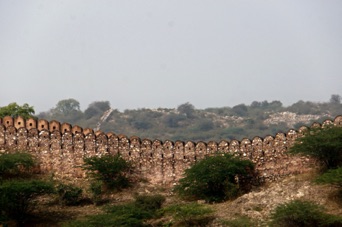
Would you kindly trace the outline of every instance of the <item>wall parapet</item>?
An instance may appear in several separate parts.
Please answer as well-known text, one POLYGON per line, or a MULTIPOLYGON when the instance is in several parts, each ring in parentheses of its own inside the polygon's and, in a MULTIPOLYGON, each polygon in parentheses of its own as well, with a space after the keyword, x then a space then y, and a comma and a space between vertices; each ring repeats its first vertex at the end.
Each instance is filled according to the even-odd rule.
MULTIPOLYGON (((111 132, 107 133, 90 129, 84 129, 77 125, 73 126, 67 123, 62 124, 57 121, 51 121, 30 119, 26 120, 21 117, 14 118, 7 116, 0 120, 0 151, 6 151, 27 150, 39 158, 41 172, 53 171, 57 177, 84 177, 84 173, 79 167, 83 162, 84 157, 120 154, 125 159, 131 161, 141 175, 151 181, 152 184, 171 184, 176 182, 182 175, 184 171, 197 161, 217 153, 229 153, 254 162, 260 177, 266 180, 271 180, 281 176, 296 173, 305 172, 315 161, 306 157, 289 157, 286 152, 293 144, 298 137, 302 136, 309 127, 303 126, 296 130, 292 129, 285 133, 278 133, 274 136, 255 137, 251 140, 246 138, 240 141, 236 140, 208 141, 167 141, 143 139, 136 136, 128 137, 124 135, 117 135, 111 132)), ((342 126, 342 116, 338 115, 334 120, 327 120, 322 123, 313 123, 309 128, 324 127, 328 125, 342 126)))

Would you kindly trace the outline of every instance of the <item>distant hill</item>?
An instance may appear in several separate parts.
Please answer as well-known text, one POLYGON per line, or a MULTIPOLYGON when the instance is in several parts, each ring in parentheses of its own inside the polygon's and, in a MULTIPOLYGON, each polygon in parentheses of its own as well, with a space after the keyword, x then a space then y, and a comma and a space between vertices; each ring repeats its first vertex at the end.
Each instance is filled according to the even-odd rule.
POLYGON ((299 101, 285 108, 280 101, 261 101, 263 102, 254 101, 250 105, 240 104, 233 107, 224 107, 201 109, 196 109, 191 103, 184 103, 173 109, 164 108, 152 109, 144 109, 126 110, 121 112, 111 107, 109 101, 96 101, 90 104, 84 112, 80 110, 78 101, 73 99, 61 100, 55 107, 49 111, 38 114, 38 118, 43 118, 49 120, 57 120, 61 122, 66 122, 86 128, 90 128, 99 129, 105 132, 112 132, 129 136, 135 135, 141 138, 157 139, 164 140, 168 139, 174 141, 179 140, 208 141, 213 140, 218 141, 224 139, 228 140, 235 139, 249 138, 251 139, 255 136, 263 137, 267 135, 274 135, 279 131, 285 132, 292 128, 296 129, 303 125, 310 125, 314 122, 322 122, 327 119, 332 119, 336 116, 342 114, 341 96, 337 95, 332 95, 329 102, 318 103, 307 101, 299 101))

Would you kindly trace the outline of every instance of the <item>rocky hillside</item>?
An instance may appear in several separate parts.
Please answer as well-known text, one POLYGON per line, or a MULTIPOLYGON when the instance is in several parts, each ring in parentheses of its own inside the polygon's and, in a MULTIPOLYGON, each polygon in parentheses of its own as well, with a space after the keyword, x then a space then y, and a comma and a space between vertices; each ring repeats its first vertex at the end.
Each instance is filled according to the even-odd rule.
POLYGON ((318 185, 312 182, 315 174, 307 174, 301 175, 290 176, 279 181, 271 183, 255 189, 249 193, 237 198, 236 200, 214 205, 218 219, 232 219, 245 216, 260 224, 268 220, 271 213, 278 205, 297 199, 301 199, 315 202, 325 207, 328 213, 338 215, 342 215, 342 210, 341 201, 338 200, 337 188, 327 185, 318 185))
POLYGON ((279 132, 285 132, 292 128, 296 129, 303 125, 310 125, 316 121, 320 123, 327 119, 332 119, 342 114, 342 107, 341 100, 339 99, 324 103, 319 103, 299 101, 285 108, 280 101, 264 101, 260 102, 254 101, 250 105, 240 104, 233 107, 224 107, 201 109, 196 109, 191 103, 184 103, 175 108, 140 109, 120 111, 112 107, 108 101, 99 101, 91 103, 85 111, 80 111, 79 104, 76 100, 70 99, 60 101, 54 108, 47 112, 40 113, 37 117, 49 120, 56 120, 62 122, 66 122, 86 128, 100 129, 105 132, 113 132, 117 134, 123 134, 129 137, 136 136, 142 138, 177 141, 176 140, 208 141, 212 140, 216 141, 247 138, 251 139, 256 136, 264 137, 267 135, 274 135, 279 132), (67 105, 70 101, 74 105, 67 105), (66 108, 71 106, 75 109, 66 108))

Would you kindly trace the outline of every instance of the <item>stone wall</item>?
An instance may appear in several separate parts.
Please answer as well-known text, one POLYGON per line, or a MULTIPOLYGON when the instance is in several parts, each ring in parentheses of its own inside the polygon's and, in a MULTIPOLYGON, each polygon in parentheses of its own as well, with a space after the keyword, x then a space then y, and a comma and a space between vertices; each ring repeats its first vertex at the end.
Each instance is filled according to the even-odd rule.
MULTIPOLYGON (((82 178, 86 175, 79 166, 82 165, 84 157, 120 154, 124 158, 132 162, 137 172, 153 184, 171 185, 181 178, 184 171, 197 161, 216 153, 229 153, 251 160, 255 163, 259 179, 263 181, 270 181, 286 175, 307 172, 316 161, 307 157, 287 156, 287 149, 294 143, 295 139, 301 136, 308 128, 304 126, 296 130, 290 130, 286 133, 278 133, 274 136, 267 136, 263 138, 257 136, 252 139, 234 140, 229 141, 223 140, 219 142, 211 141, 207 142, 179 141, 165 141, 144 139, 134 136, 129 138, 124 135, 117 135, 113 133, 104 133, 100 131, 95 132, 91 129, 82 129, 81 127, 55 121, 37 120, 31 119, 25 120, 21 118, 4 117, 0 122, 0 152, 28 151, 36 157, 39 162, 39 171, 52 173, 56 177, 62 179, 73 179, 82 178)), ((333 120, 327 120, 321 124, 315 123, 310 127, 324 127, 331 124, 342 126, 342 116, 338 116, 333 120)))

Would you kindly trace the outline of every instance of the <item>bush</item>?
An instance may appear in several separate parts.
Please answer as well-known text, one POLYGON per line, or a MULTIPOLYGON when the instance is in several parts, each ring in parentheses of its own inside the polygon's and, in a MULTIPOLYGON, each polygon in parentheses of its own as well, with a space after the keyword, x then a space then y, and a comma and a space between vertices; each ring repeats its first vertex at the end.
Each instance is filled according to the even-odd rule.
POLYGON ((119 155, 110 156, 112 155, 105 155, 107 156, 98 157, 96 156, 84 159, 84 163, 83 169, 84 169, 91 173, 91 175, 95 177, 95 179, 102 181, 109 189, 113 189, 118 190, 128 187, 130 184, 129 180, 127 176, 131 168, 131 165, 119 155))
POLYGON ((65 205, 77 205, 80 201, 80 200, 82 193, 82 189, 78 187, 72 185, 60 184, 57 187, 57 192, 59 196, 60 202, 65 205))
POLYGON ((214 211, 204 205, 195 203, 191 203, 187 204, 177 204, 167 207, 163 209, 163 212, 167 214, 171 214, 173 218, 176 222, 174 224, 177 226, 206 226, 214 219, 212 215, 213 212, 214 211))
POLYGON ((342 167, 340 167, 336 169, 331 169, 319 176, 316 180, 317 183, 324 184, 331 184, 338 187, 342 189, 342 167))
POLYGON ((22 223, 30 210, 32 208, 33 202, 38 196, 45 194, 53 193, 54 189, 53 184, 45 181, 37 180, 27 179, 28 176, 33 176, 28 171, 31 166, 32 168, 35 164, 34 160, 30 154, 22 152, 16 152, 18 153, 4 154, 0 155, 0 223, 5 224, 10 219, 14 219, 20 223, 22 223))
POLYGON ((0 214, 3 213, 8 217, 13 218, 17 220, 22 221, 30 209, 32 204, 32 201, 38 196, 45 194, 54 193, 54 188, 52 184, 44 181, 36 180, 11 180, 7 181, 0 185, 0 214))
POLYGON ((157 194, 158 195, 140 195, 135 198, 135 200, 134 205, 140 209, 154 212, 159 209, 160 209, 162 205, 165 201, 165 197, 157 194))
POLYGON ((18 153, 4 154, 0 155, 0 180, 8 178, 18 177, 20 175, 23 177, 25 174, 25 170, 26 172, 29 168, 34 166, 34 161, 32 157, 33 156, 27 153, 19 152, 18 153))
POLYGON ((251 220, 251 219, 245 216, 241 216, 231 220, 226 220, 221 222, 225 225, 223 226, 236 227, 244 227, 257 226, 255 222, 255 220, 251 220))
POLYGON ((163 196, 157 195, 148 196, 142 195, 144 196, 138 196, 134 202, 126 204, 107 207, 106 209, 106 213, 97 215, 88 216, 85 220, 79 221, 74 221, 67 224, 65 226, 71 226, 75 227, 80 226, 80 227, 87 226, 91 227, 100 226, 130 226, 134 227, 145 226, 144 223, 145 220, 155 217, 157 213, 165 199, 163 196))
POLYGON ((335 168, 342 164, 342 127, 330 127, 324 128, 319 129, 311 130, 306 133, 304 137, 297 139, 295 144, 290 149, 290 153, 308 155, 319 159, 324 162, 326 168, 330 169, 335 168))
POLYGON ((340 217, 324 213, 324 208, 321 206, 314 203, 307 201, 295 200, 288 203, 282 204, 277 207, 271 215, 271 221, 270 225, 280 227, 300 227, 325 226, 325 227, 332 226, 330 227, 337 226, 342 226, 342 218, 340 217))
POLYGON ((206 158, 198 162, 189 169, 185 170, 185 177, 180 180, 178 185, 175 188, 179 195, 187 199, 203 199, 209 202, 219 202, 225 200, 234 198, 243 192, 244 188, 242 184, 238 184, 235 177, 237 177, 245 181, 253 171, 254 167, 253 163, 248 160, 241 160, 231 155, 226 154, 224 155, 219 155, 206 158))
POLYGON ((92 198, 93 202, 97 205, 101 200, 101 196, 103 192, 102 188, 103 184, 101 181, 93 181, 92 183, 91 181, 90 187, 90 191, 92 195, 92 198))

